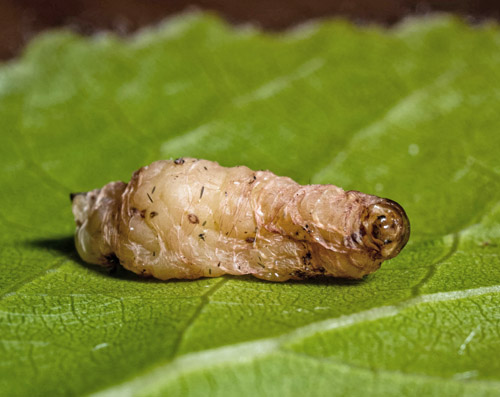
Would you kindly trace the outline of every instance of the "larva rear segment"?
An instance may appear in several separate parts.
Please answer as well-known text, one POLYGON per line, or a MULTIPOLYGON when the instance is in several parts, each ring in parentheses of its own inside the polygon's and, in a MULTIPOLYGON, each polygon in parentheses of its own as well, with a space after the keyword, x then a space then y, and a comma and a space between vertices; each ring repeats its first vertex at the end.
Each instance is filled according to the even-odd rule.
POLYGON ((355 191, 345 191, 333 185, 312 185, 302 186, 287 177, 279 177, 268 171, 253 171, 246 167, 225 168, 214 162, 187 158, 173 161, 159 161, 138 170, 129 183, 113 182, 99 189, 72 197, 76 225, 76 246, 80 255, 86 262, 108 266, 117 260, 126 268, 136 273, 161 279, 192 279, 230 274, 237 275, 249 274, 262 279, 277 281, 305 278, 320 275, 358 279, 378 269, 383 261, 395 257, 408 241, 410 229, 409 222, 403 209, 395 202, 355 191))

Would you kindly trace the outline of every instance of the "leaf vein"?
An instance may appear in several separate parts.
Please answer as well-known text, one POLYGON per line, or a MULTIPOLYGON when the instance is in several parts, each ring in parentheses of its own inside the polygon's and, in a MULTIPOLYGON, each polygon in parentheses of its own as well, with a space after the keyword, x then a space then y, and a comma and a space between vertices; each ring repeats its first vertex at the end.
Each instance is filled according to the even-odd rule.
MULTIPOLYGON (((278 351, 284 351, 283 346, 294 341, 309 337, 317 333, 345 327, 349 327, 365 321, 375 321, 380 319, 394 316, 406 309, 423 303, 438 302, 443 302, 474 297, 493 293, 500 294, 500 285, 483 287, 459 291, 452 291, 429 294, 406 300, 391 306, 384 306, 370 309, 360 312, 331 319, 316 322, 275 337, 202 351, 178 356, 166 363, 160 364, 152 368, 147 372, 94 394, 100 396, 131 396, 148 386, 159 383, 163 385, 167 384, 169 380, 181 374, 193 372, 215 365, 231 363, 237 360, 238 362, 251 361, 278 351)), ((495 382, 491 384, 500 384, 500 382, 495 382)), ((212 293, 216 286, 211 288, 212 293)))

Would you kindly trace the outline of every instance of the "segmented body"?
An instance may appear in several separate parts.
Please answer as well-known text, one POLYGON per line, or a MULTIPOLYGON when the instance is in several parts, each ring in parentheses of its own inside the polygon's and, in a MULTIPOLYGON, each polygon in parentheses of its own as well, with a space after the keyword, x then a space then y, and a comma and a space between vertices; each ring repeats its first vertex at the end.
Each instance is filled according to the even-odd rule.
POLYGON ((191 279, 229 274, 237 275, 250 274, 266 280, 279 281, 322 275, 351 278, 359 278, 378 269, 382 261, 397 254, 408 239, 409 225, 403 210, 395 202, 354 191, 345 191, 333 185, 299 185, 290 178, 277 176, 268 171, 253 171, 246 167, 225 168, 212 161, 185 158, 172 161, 158 161, 137 171, 129 183, 115 182, 85 194, 76 195, 73 199, 73 209, 77 224, 76 244, 81 257, 87 262, 105 265, 116 258, 126 268, 142 275, 150 275, 160 279, 191 279), (386 223, 388 209, 391 221, 386 223))

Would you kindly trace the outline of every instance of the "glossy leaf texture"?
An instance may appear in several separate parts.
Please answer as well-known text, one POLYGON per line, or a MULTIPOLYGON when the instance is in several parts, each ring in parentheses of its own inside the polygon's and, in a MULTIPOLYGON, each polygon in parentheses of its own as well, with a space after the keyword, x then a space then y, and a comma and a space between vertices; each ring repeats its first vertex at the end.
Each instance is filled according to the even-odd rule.
POLYGON ((497 25, 470 26, 447 16, 408 21, 395 28, 359 27, 339 20, 313 23, 279 34, 263 33, 252 27, 231 28, 209 14, 185 14, 126 40, 105 34, 86 39, 67 32, 51 32, 35 39, 21 59, 0 66, 1 173, 0 206, 0 395, 138 395, 241 396, 266 395, 481 396, 500 395, 500 33, 497 25), (91 190, 113 180, 129 180, 132 171, 155 160, 181 156, 207 158, 228 166, 243 164, 255 169, 268 169, 303 183, 329 183, 390 198, 404 205, 412 224, 412 239, 400 255, 360 282, 318 279, 302 282, 271 283, 243 277, 161 282, 144 280, 122 270, 113 276, 81 262, 75 253, 72 236, 74 229, 68 193, 91 190))

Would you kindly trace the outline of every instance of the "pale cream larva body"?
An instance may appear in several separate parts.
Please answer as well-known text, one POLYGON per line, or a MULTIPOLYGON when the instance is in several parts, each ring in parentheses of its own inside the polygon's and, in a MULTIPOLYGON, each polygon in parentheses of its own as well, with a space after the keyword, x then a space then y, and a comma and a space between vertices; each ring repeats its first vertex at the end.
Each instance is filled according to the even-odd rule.
POLYGON ((244 166, 227 168, 210 161, 185 158, 172 161, 158 161, 135 172, 129 183, 113 182, 100 189, 72 195, 73 209, 77 226, 76 246, 81 257, 86 262, 108 266, 117 262, 135 273, 160 279, 194 279, 202 277, 215 277, 225 274, 240 275, 249 274, 262 279, 277 281, 305 278, 318 275, 358 279, 378 269, 383 260, 396 256, 409 239, 409 223, 403 209, 395 202, 355 191, 345 191, 333 185, 299 185, 290 178, 277 176, 268 171, 254 171, 244 166))

